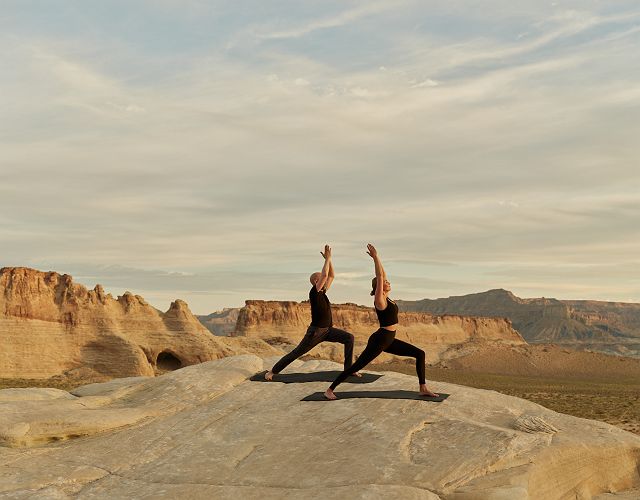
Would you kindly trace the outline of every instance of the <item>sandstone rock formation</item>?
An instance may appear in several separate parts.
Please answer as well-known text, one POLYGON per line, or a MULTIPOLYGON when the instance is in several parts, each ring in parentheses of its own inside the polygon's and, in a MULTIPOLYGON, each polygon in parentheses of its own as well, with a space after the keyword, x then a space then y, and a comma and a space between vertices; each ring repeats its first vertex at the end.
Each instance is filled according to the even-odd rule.
POLYGON ((206 315, 198 315, 197 317, 204 326, 215 335, 222 336, 229 336, 235 329, 240 308, 224 308, 223 310, 206 315))
POLYGON ((397 301, 401 310, 437 314, 451 314, 474 315, 509 318, 519 333, 529 342, 551 342, 570 345, 575 348, 585 348, 619 354, 640 356, 640 304, 578 300, 561 300, 545 298, 533 298, 523 299, 504 289, 496 289, 480 293, 436 299, 425 299, 417 301, 397 301))
MULTIPOLYGON (((521 345, 526 343, 518 333, 513 329, 509 321, 501 318, 472 317, 449 315, 434 315, 422 313, 400 313, 399 318, 400 327, 397 334, 398 338, 426 348, 428 363, 440 359, 442 353, 454 345, 465 343, 495 343, 503 345, 521 345)), ((283 343, 296 342, 302 338, 310 321, 310 310, 308 302, 247 300, 245 307, 240 310, 234 336, 254 337, 268 339, 271 344, 279 340, 283 343)), ((373 308, 351 304, 333 304, 332 309, 334 327, 345 329, 354 334, 357 343, 364 344, 372 332, 379 328, 378 320, 373 308)), ((341 352, 341 347, 323 344, 320 349, 325 355, 337 359, 331 354, 341 352)), ((386 360, 390 356, 382 356, 378 361, 386 360)))
MULTIPOLYGON (((306 395, 326 389, 326 381, 295 384, 252 382, 246 379, 274 362, 247 355, 198 364, 154 378, 125 379, 81 387, 71 392, 34 389, 0 390, 0 496, 7 498, 186 498, 247 499, 380 499, 525 500, 611 498, 634 498, 632 489, 640 487, 640 437, 603 423, 559 414, 530 402, 494 392, 435 382, 434 390, 451 394, 444 402, 371 398, 316 402, 301 401, 306 395)), ((371 384, 357 386, 360 391, 415 390, 415 377, 388 373, 371 384)), ((326 361, 298 362, 292 367, 303 372, 339 369, 339 365, 326 361)), ((336 393, 353 390, 356 386, 345 382, 336 393)))
POLYGON ((169 370, 226 356, 250 351, 265 354, 274 354, 278 352, 265 343, 255 339, 228 339, 215 337, 201 325, 183 301, 175 300, 165 314, 152 307, 140 296, 128 292, 115 299, 98 285, 91 291, 73 281, 71 276, 25 268, 1 268, 0 273, 0 378, 47 378, 63 374, 81 374, 82 378, 101 378, 146 375, 152 375, 157 371, 169 370))

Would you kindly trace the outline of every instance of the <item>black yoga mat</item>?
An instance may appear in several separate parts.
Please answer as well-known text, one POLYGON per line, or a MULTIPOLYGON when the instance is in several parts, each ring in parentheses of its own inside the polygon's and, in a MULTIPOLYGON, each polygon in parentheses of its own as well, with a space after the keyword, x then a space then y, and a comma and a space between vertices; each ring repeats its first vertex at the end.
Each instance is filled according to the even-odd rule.
MULTIPOLYGON (((387 391, 339 391, 335 393, 338 399, 367 398, 378 399, 394 399, 417 400, 421 400, 429 402, 441 402, 448 398, 449 394, 440 393, 437 398, 425 396, 421 396, 417 391, 393 390, 387 391)), ((317 392, 305 397, 300 401, 330 401, 325 398, 323 392, 317 392)))
MULTIPOLYGON (((337 371, 317 371, 319 372, 299 373, 283 373, 275 374, 273 378, 274 382, 286 383, 325 382, 333 382, 341 372, 337 371)), ((362 373, 362 377, 351 376, 346 379, 345 383, 351 383, 362 384, 371 383, 383 376, 379 374, 362 373)), ((265 370, 252 376, 249 380, 257 382, 269 382, 264 379, 265 370)))

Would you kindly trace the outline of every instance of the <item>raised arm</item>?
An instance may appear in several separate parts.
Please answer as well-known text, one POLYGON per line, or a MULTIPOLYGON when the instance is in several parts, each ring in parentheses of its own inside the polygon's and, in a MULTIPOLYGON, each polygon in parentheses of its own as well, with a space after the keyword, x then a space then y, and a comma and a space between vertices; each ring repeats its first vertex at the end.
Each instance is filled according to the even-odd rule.
MULTIPOLYGON (((332 259, 330 261, 329 270, 326 282, 325 283, 325 290, 329 290, 330 287, 335 277, 333 264, 332 259)), ((324 258, 324 254, 322 251, 321 255, 322 253, 324 258)))
POLYGON ((384 310, 387 306, 384 294, 384 283, 386 279, 386 275, 380 259, 374 246, 368 243, 367 248, 368 248, 367 253, 371 256, 374 261, 376 280, 376 287, 374 299, 375 307, 380 310, 384 310))
MULTIPOLYGON (((329 277, 331 266, 331 249, 328 244, 324 246, 324 252, 321 252, 325 260, 321 273, 320 277, 316 283, 316 290, 319 291, 325 286, 329 277)), ((332 277, 331 281, 334 279, 332 277)))

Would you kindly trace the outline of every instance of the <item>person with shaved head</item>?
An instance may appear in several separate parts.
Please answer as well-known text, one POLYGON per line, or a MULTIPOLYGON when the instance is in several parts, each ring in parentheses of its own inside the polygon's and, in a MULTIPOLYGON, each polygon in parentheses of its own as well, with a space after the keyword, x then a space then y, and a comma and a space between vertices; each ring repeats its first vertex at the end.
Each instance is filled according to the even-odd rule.
MULTIPOLYGON (((334 272, 330 245, 325 245, 324 250, 320 252, 325 260, 321 272, 315 272, 309 277, 312 287, 309 293, 309 299, 311 310, 311 322, 304 337, 297 347, 280 359, 265 375, 265 380, 272 380, 274 374, 278 374, 292 362, 306 353, 321 342, 336 342, 344 345, 344 370, 350 369, 353 361, 354 336, 346 331, 333 327, 330 301, 326 294, 334 279, 334 272)), ((356 376, 361 376, 360 373, 352 373, 356 376)))

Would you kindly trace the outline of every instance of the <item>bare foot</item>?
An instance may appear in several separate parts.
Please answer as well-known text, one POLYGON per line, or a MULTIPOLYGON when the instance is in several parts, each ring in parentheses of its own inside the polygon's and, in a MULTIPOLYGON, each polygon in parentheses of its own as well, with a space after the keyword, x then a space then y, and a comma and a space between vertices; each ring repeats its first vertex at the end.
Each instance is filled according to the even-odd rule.
POLYGON ((267 373, 266 371, 264 378, 268 381, 272 381, 274 373, 270 370, 267 373))
POLYGON ((336 395, 334 394, 333 390, 329 388, 329 389, 326 390, 324 394, 324 397, 329 400, 336 400, 338 399, 336 395))
POLYGON ((439 394, 435 393, 431 391, 427 388, 426 384, 421 384, 420 387, 420 395, 431 397, 439 397, 439 394))
POLYGON ((358 372, 356 372, 351 375, 354 376, 361 378, 363 376, 362 373, 358 372))

